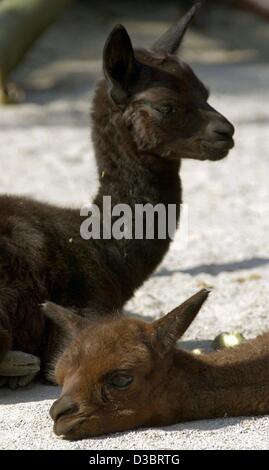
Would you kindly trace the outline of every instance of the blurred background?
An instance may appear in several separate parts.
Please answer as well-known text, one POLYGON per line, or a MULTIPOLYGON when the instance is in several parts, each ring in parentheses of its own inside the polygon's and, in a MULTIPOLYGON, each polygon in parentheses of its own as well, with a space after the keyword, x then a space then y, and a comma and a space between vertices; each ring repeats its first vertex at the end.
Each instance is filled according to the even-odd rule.
MULTIPOLYGON (((227 159, 217 163, 190 161, 184 162, 181 173, 184 190, 184 201, 188 206, 188 245, 177 243, 172 247, 163 264, 130 305, 131 310, 157 314, 179 302, 178 293, 184 298, 193 289, 205 285, 220 286, 219 301, 223 304, 228 301, 230 311, 226 321, 231 329, 231 311, 236 310, 232 322, 238 317, 238 303, 267 302, 269 298, 268 272, 269 260, 269 189, 268 185, 269 133, 269 24, 267 0, 217 1, 207 0, 185 39, 180 54, 194 69, 211 91, 210 103, 236 125, 236 146, 227 159), (228 283, 226 295, 222 286, 228 283), (232 303, 234 296, 238 296, 238 302, 232 303)), ((2 105, 0 109, 0 192, 22 194, 53 203, 77 207, 90 201, 97 188, 96 170, 90 135, 90 104, 96 81, 102 74, 102 49, 107 36, 116 23, 123 23, 136 46, 150 46, 163 31, 193 4, 192 0, 105 1, 101 0, 0 0, 0 68, 2 74, 2 105)), ((261 329, 248 309, 249 320, 244 327, 252 333, 261 329)), ((208 324, 214 321, 211 308, 208 324)))

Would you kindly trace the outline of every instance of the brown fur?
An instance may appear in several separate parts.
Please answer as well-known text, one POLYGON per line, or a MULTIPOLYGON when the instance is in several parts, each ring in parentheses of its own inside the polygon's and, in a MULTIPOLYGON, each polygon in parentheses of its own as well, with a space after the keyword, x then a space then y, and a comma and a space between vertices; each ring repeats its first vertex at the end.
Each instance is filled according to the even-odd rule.
MULTIPOLYGON (((177 218, 181 201, 181 184, 178 174, 181 158, 207 159, 214 160, 225 157, 233 145, 233 126, 207 103, 208 93, 204 86, 187 65, 163 49, 158 51, 133 50, 129 36, 123 26, 117 26, 107 40, 104 51, 104 68, 106 80, 100 81, 97 87, 92 109, 93 130, 92 134, 99 174, 100 186, 94 201, 101 209, 103 196, 112 195, 112 206, 123 202, 133 208, 137 204, 177 204, 177 218)), ((80 316, 95 319, 104 316, 111 316, 113 311, 119 310, 161 261, 169 246, 170 238, 147 240, 83 240, 80 235, 81 218, 79 211, 55 207, 19 197, 2 196, 0 204, 0 329, 9 340, 0 342, 1 355, 10 347, 41 356, 44 368, 62 346, 61 332, 45 319, 39 306, 46 299, 66 307, 74 308, 80 316)))
MULTIPOLYGON (((141 426, 156 426, 167 425, 182 421, 230 416, 265 414, 269 412, 269 332, 238 347, 199 356, 175 348, 176 341, 185 331, 197 313, 208 295, 208 291, 201 291, 179 307, 161 319, 150 324, 135 319, 125 318, 115 318, 111 321, 72 330, 73 339, 56 365, 55 374, 56 380, 62 387, 61 397, 51 407, 51 416, 54 421, 54 431, 71 439, 83 438, 95 435, 135 428, 141 426), (119 379, 122 375, 133 380, 125 386, 119 387, 112 382, 113 377, 119 379)), ((53 305, 46 305, 47 315, 62 324, 63 330, 70 333, 76 317, 69 319, 69 325, 65 321, 66 313, 57 311, 53 305)))

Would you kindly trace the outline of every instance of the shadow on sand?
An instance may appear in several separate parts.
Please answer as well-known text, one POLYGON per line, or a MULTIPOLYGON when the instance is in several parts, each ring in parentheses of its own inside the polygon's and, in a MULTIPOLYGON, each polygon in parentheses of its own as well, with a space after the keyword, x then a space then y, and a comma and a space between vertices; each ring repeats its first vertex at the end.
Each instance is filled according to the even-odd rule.
POLYGON ((52 385, 44 384, 40 382, 35 382, 22 389, 12 390, 8 388, 4 387, 0 389, 0 405, 10 405, 18 403, 37 402, 47 400, 56 399, 59 397, 60 391, 59 387, 52 385))
POLYGON ((257 257, 249 259, 236 262, 232 262, 216 264, 207 264, 201 265, 186 269, 171 270, 164 268, 152 276, 160 277, 165 276, 169 276, 175 273, 181 272, 183 274, 188 274, 192 276, 196 276, 200 274, 209 274, 215 276, 223 272, 234 272, 242 270, 249 270, 267 265, 269 264, 269 258, 260 258, 257 257))

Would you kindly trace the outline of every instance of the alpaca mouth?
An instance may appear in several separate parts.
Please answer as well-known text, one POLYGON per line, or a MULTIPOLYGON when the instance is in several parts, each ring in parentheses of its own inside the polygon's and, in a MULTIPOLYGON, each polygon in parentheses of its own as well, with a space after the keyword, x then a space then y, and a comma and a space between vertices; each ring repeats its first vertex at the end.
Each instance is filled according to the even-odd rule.
POLYGON ((210 143, 208 142, 203 143, 203 149, 205 153, 205 159, 215 161, 220 160, 226 157, 235 144, 233 138, 231 137, 232 138, 223 139, 219 139, 215 141, 210 143))
POLYGON ((58 436, 62 436, 66 437, 68 436, 78 428, 86 419, 85 417, 68 415, 70 416, 62 416, 57 419, 54 424, 53 429, 54 433, 58 436))

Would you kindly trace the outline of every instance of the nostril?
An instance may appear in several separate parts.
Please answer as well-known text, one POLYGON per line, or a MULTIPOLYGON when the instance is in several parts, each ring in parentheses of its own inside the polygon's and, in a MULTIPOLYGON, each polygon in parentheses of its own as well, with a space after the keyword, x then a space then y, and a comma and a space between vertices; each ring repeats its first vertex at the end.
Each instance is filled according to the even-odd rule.
POLYGON ((227 121, 224 122, 220 123, 219 122, 216 126, 214 130, 214 132, 226 138, 232 138, 235 132, 235 129, 233 125, 227 121))
POLYGON ((50 414, 51 418, 55 421, 61 417, 61 416, 69 414, 72 414, 78 411, 78 407, 71 397, 65 395, 53 403, 53 404, 50 409, 50 414))

